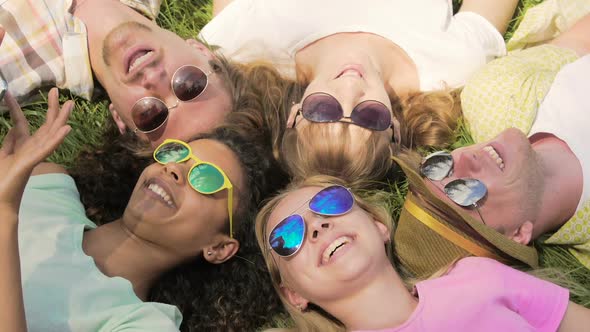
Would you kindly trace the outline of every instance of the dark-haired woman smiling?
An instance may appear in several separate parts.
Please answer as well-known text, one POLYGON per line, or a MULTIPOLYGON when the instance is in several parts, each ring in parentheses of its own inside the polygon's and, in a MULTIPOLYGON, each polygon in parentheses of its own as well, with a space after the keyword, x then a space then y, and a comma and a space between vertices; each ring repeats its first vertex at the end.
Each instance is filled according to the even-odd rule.
POLYGON ((74 182, 59 165, 39 163, 57 147, 69 130, 65 124, 71 104, 65 105, 60 113, 56 89, 49 96, 48 122, 31 138, 26 131, 26 120, 13 99, 9 98, 15 129, 5 139, 0 157, 0 167, 6 175, 0 185, 0 201, 3 219, 2 230, 18 228, 18 250, 16 232, 2 244, 11 248, 2 251, 0 287, 6 295, 0 305, 6 322, 16 330, 51 331, 179 331, 182 316, 177 308, 163 303, 147 302, 152 288, 158 279, 180 265, 187 264, 224 263, 240 252, 239 240, 250 227, 241 227, 257 204, 253 174, 261 174, 259 165, 252 162, 256 147, 246 144, 236 148, 234 134, 222 130, 188 143, 176 140, 167 140, 154 151, 154 162, 142 171, 122 217, 98 227, 86 217, 74 182), (22 294, 18 271, 22 271, 22 294))

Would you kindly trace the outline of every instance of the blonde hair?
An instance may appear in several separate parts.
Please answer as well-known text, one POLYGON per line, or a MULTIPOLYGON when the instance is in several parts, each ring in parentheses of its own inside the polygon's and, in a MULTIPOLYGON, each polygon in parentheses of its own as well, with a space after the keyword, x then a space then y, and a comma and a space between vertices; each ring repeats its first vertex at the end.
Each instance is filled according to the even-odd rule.
POLYGON ((390 98, 394 117, 400 122, 400 142, 392 142, 393 138, 382 132, 372 131, 365 141, 361 143, 352 141, 348 128, 352 124, 340 123, 339 129, 319 123, 311 123, 301 129, 287 128, 280 147, 280 160, 296 181, 320 174, 326 174, 340 177, 348 183, 354 184, 360 182, 368 184, 383 179, 392 167, 391 155, 396 154, 403 148, 433 147, 438 148, 448 146, 452 141, 461 111, 458 91, 439 91, 414 93, 402 101, 392 92, 390 98), (351 149, 350 145, 355 143, 362 144, 362 149, 351 149))
POLYGON ((372 131, 363 143, 362 148, 352 149, 353 140, 348 127, 352 124, 344 123, 336 123, 331 126, 319 123, 310 123, 299 130, 287 129, 283 138, 280 154, 280 160, 292 177, 297 181, 313 176, 322 174, 339 177, 354 187, 360 187, 360 182, 368 184, 370 180, 384 178, 391 165, 390 156, 393 152, 393 148, 390 143, 390 138, 382 131, 372 131))
MULTIPOLYGON (((286 189, 266 203, 257 215, 255 228, 257 240, 267 266, 274 287, 285 307, 295 323, 297 331, 346 331, 345 326, 335 318, 317 306, 311 304, 305 311, 300 311, 290 303, 281 290, 281 286, 283 282, 279 269, 271 255, 267 240, 266 228, 270 215, 279 203, 287 196, 294 191, 306 187, 319 187, 323 188, 334 184, 345 185, 342 180, 330 176, 320 175, 305 180, 297 183, 293 183, 286 189)), ((371 215, 378 221, 384 224, 391 232, 393 229, 393 223, 390 210, 382 196, 386 194, 378 191, 373 191, 369 194, 368 192, 363 195, 353 193, 356 204, 371 215)), ((391 258, 392 251, 390 241, 385 246, 386 251, 391 258)))
POLYGON ((405 132, 402 129, 402 145, 407 148, 429 147, 436 148, 441 148, 446 147, 451 144, 454 139, 454 132, 457 127, 459 117, 461 117, 460 90, 445 90, 425 92, 421 92, 412 94, 403 101, 403 128, 405 132))
POLYGON ((250 122, 261 131, 268 143, 276 160, 279 160, 279 147, 285 130, 290 106, 303 95, 303 87, 294 80, 284 78, 273 65, 262 61, 240 64, 236 64, 239 68, 240 76, 232 83, 235 87, 234 93, 239 96, 236 100, 233 113, 228 116, 226 122, 232 122, 232 117, 250 117, 250 122), (236 116, 236 112, 242 114, 236 116))

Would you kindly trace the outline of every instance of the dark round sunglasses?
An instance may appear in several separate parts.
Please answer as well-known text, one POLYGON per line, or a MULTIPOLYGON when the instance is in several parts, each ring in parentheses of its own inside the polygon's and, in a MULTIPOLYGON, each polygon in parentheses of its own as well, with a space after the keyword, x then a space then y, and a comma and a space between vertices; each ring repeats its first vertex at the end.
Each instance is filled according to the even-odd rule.
MULTIPOLYGON (((340 122, 351 123, 370 130, 379 131, 385 131, 393 125, 391 113, 387 106, 380 102, 375 100, 366 100, 356 105, 353 109, 349 117, 345 116, 342 106, 336 98, 329 94, 321 92, 317 92, 309 95, 304 99, 298 112, 300 114, 309 121, 320 123, 329 123, 340 122), (342 121, 342 119, 347 119, 350 121, 342 121)), ((293 128, 297 122, 294 121, 293 128)))
MULTIPOLYGON (((269 238, 269 247, 282 257, 288 257, 296 254, 302 246, 305 237, 306 229, 306 225, 303 217, 299 214, 291 214, 284 219, 275 226, 270 233, 269 238)), ((304 204, 309 202, 308 207, 313 213, 323 216, 337 216, 345 214, 352 210, 354 199, 352 193, 345 187, 335 185, 323 189, 316 194, 309 200, 303 203, 304 204)))
POLYGON ((204 92, 207 87, 209 82, 208 77, 212 72, 205 72, 196 66, 190 65, 184 65, 177 69, 173 75, 171 81, 171 87, 173 92, 177 99, 176 104, 169 107, 160 99, 155 97, 144 97, 138 100, 133 106, 131 110, 131 114, 132 120, 136 127, 134 132, 150 133, 158 129, 164 125, 168 119, 170 110, 177 107, 180 101, 185 102, 193 100, 200 96, 204 92))
MULTIPOLYGON (((486 224, 478 208, 477 203, 487 195, 487 188, 484 183, 477 179, 469 178, 459 178, 449 182, 444 185, 444 193, 455 203, 463 207, 471 207, 475 208, 481 219, 484 224, 486 224)), ((433 181, 442 181, 443 179, 452 175, 454 164, 453 158, 450 153, 443 151, 438 151, 425 157, 420 167, 420 171, 421 175, 433 181)))

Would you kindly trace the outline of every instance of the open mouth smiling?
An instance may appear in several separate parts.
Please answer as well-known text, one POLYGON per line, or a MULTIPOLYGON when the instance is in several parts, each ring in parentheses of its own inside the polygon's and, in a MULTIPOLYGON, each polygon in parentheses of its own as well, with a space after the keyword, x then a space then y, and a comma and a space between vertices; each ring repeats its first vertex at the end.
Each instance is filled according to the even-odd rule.
POLYGON ((498 153, 492 146, 488 145, 483 148, 483 151, 487 152, 490 157, 496 164, 501 171, 503 171, 505 167, 504 161, 498 153))
POLYGON ((131 73, 152 58, 155 54, 154 50, 144 49, 139 49, 134 52, 128 56, 126 63, 127 73, 131 73))
POLYGON ((324 265, 329 263, 331 259, 334 255, 336 253, 344 247, 351 243, 353 240, 353 238, 349 236, 341 236, 328 245, 326 249, 323 252, 321 258, 321 265, 324 265))
POLYGON ((148 181, 148 183, 146 183, 146 189, 150 192, 163 203, 167 206, 173 208, 176 206, 172 197, 166 189, 161 185, 156 182, 158 181, 152 180, 152 181, 148 181))

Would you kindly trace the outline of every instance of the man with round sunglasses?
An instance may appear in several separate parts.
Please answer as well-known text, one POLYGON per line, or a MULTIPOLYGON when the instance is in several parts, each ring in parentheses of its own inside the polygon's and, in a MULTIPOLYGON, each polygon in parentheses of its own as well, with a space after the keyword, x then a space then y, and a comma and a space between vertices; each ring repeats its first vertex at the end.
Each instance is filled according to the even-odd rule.
MULTIPOLYGON (((586 95, 587 75, 590 70, 590 56, 586 56, 562 68, 540 107, 528 136, 516 128, 507 129, 489 141, 457 149, 449 153, 437 153, 426 157, 413 167, 403 166, 408 160, 399 162, 410 179, 411 192, 419 192, 406 200, 398 228, 400 241, 395 241, 402 251, 413 249, 435 248, 442 252, 441 248, 461 248, 466 253, 478 255, 462 245, 462 238, 469 238, 478 244, 485 243, 493 250, 511 248, 522 254, 529 250, 524 247, 544 233, 554 232, 544 243, 566 246, 582 265, 590 268, 590 157, 587 147, 589 122, 587 114, 590 104, 586 95), (441 241, 426 240, 429 236, 412 236, 408 231, 417 227, 441 241), (450 231, 440 230, 439 223, 455 232, 462 227, 460 237, 449 235, 450 231), (498 234, 514 243, 501 242, 501 248, 492 241, 499 241, 498 234), (457 181, 470 181, 474 186, 456 186, 457 181)), ((526 260, 535 257, 531 254, 523 254, 517 260, 529 264, 526 260)))
POLYGON ((120 132, 130 131, 155 146, 168 137, 187 139, 197 134, 208 130, 222 121, 225 115, 231 111, 232 100, 226 64, 222 62, 203 44, 191 39, 184 40, 174 33, 158 26, 154 21, 159 12, 161 0, 77 0, 73 1, 55 0, 29 1, 7 0, 0 7, 0 24, 6 31, 0 54, 0 70, 8 85, 8 90, 21 104, 31 100, 38 95, 38 89, 48 85, 56 85, 84 98, 91 99, 95 77, 106 91, 111 101, 109 109, 120 132))

